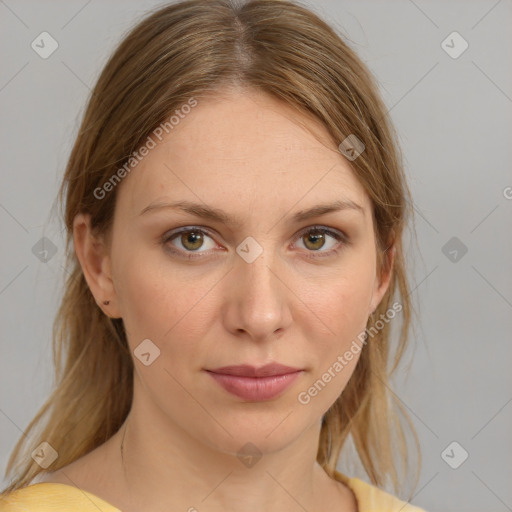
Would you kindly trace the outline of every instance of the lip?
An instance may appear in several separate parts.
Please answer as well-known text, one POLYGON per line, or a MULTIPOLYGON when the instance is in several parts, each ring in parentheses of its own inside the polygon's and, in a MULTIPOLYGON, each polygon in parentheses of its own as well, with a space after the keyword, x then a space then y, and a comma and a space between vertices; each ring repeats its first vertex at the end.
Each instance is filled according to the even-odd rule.
POLYGON ((269 400, 276 397, 285 391, 299 376, 303 371, 300 369, 273 363, 258 368, 248 365, 228 366, 212 370, 206 370, 213 379, 227 391, 236 396, 245 400, 252 401, 262 401, 269 400))
POLYGON ((296 372, 302 370, 299 368, 291 367, 276 363, 270 363, 260 367, 255 367, 251 365, 237 365, 227 366, 211 370, 206 370, 217 374, 230 375, 246 377, 263 377, 284 375, 296 372))

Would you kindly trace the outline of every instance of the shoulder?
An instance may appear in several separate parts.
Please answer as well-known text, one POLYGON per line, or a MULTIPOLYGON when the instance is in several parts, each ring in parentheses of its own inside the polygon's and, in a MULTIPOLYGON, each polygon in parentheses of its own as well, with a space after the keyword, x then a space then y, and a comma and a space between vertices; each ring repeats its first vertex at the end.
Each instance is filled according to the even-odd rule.
POLYGON ((0 512, 68 512, 72 510, 76 512, 98 512, 99 509, 103 512, 119 512, 119 510, 100 498, 77 487, 60 483, 48 482, 39 482, 13 491, 5 495, 0 495, 0 512))
POLYGON ((427 512, 422 509, 405 502, 390 494, 382 490, 377 487, 357 478, 350 478, 336 471, 335 475, 337 479, 349 487, 353 492, 356 498, 358 506, 358 512, 427 512))

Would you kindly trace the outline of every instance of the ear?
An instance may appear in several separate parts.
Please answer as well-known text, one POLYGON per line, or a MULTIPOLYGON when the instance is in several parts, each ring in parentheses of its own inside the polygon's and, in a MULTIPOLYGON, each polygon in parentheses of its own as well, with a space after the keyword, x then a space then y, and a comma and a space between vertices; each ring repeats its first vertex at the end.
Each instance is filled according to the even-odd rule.
POLYGON ((90 214, 79 214, 75 216, 73 226, 73 235, 75 252, 80 263, 86 281, 98 305, 106 315, 112 318, 120 318, 121 316, 118 307, 118 303, 111 272, 111 261, 108 247, 103 238, 98 237, 93 235, 90 222, 90 214), (108 300, 108 304, 104 303, 108 300))
POLYGON ((393 272, 395 258, 396 248, 393 243, 383 254, 383 260, 380 275, 376 276, 374 287, 368 313, 370 315, 376 310, 389 286, 393 272))

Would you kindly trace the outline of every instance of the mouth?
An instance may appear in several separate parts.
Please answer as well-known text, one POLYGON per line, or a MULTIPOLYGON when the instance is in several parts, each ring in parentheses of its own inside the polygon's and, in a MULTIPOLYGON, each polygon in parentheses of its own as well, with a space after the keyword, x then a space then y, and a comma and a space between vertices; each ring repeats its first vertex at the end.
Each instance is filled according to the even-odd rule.
POLYGON ((258 368, 248 365, 229 366, 215 369, 216 370, 205 370, 216 382, 228 392, 247 401, 265 401, 276 397, 285 391, 304 371, 300 369, 273 363, 258 368))

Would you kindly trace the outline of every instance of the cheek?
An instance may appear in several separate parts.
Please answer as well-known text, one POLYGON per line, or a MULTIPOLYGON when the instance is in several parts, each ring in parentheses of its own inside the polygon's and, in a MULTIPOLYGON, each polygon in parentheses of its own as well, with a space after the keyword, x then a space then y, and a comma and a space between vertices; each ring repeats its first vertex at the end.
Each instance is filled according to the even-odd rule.
MULTIPOLYGON (((323 280, 321 286, 311 287, 305 294, 305 302, 309 308, 310 324, 315 327, 317 334, 321 332, 327 345, 339 347, 350 341, 349 339, 365 328, 368 316, 368 308, 371 299, 374 280, 374 276, 369 266, 359 266, 350 267, 340 275, 334 276, 329 280, 323 280)), ((314 331, 309 334, 315 339, 314 331)))
POLYGON ((144 339, 151 339, 160 349, 164 349, 170 361, 177 361, 173 353, 178 351, 182 361, 188 350, 192 351, 197 344, 189 341, 201 339, 207 331, 207 321, 210 316, 205 309, 207 301, 203 300, 215 283, 213 276, 190 280, 190 273, 184 273, 177 266, 163 262, 161 256, 152 258, 151 254, 145 254, 134 252, 118 259, 116 289, 127 334, 132 350, 144 339), (171 343, 172 340, 179 340, 179 343, 171 343))
POLYGON ((305 337, 308 341, 305 356, 312 364, 311 394, 305 389, 308 396, 322 395, 316 402, 319 413, 323 407, 329 407, 342 392, 355 369, 363 347, 363 336, 368 318, 367 314, 373 285, 373 276, 370 266, 354 266, 342 275, 323 283, 322 287, 309 290, 306 302, 310 309, 305 310, 306 319, 298 320, 309 327, 305 337))
POLYGON ((341 335, 340 341, 346 342, 365 328, 368 315, 368 304, 370 303, 371 295, 372 282, 367 278, 362 277, 361 279, 350 281, 349 286, 344 287, 339 293, 337 303, 337 311, 333 315, 334 323, 333 330, 341 335))

